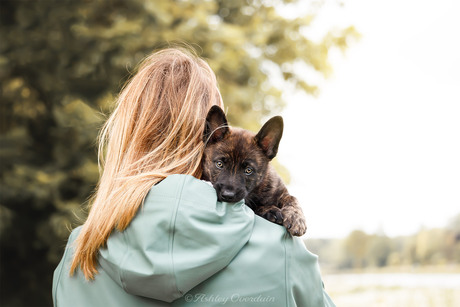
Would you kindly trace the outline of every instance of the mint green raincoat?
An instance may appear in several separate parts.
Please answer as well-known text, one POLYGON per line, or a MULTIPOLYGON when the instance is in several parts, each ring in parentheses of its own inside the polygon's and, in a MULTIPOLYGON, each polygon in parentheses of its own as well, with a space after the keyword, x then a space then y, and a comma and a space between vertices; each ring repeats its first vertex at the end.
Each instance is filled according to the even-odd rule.
POLYGON ((98 259, 98 273, 93 281, 86 281, 80 270, 72 277, 68 276, 73 250, 73 243, 81 228, 76 228, 71 234, 62 259, 55 271, 52 290, 54 305, 59 307, 120 306, 266 306, 280 307, 285 306, 334 306, 323 288, 316 256, 307 251, 301 239, 290 236, 284 228, 256 216, 242 201, 234 204, 218 202, 213 187, 189 175, 172 175, 153 187, 146 198, 143 206, 124 232, 112 232, 105 248, 101 248, 98 259))

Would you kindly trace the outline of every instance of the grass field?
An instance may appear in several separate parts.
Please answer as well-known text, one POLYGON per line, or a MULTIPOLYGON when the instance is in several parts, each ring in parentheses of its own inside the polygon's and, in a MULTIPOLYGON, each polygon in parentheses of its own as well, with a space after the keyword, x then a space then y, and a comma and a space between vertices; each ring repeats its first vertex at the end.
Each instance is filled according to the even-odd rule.
POLYGON ((435 307, 455 307, 460 306, 460 274, 421 274, 399 273, 384 273, 376 274, 363 273, 359 274, 328 274, 322 275, 326 290, 338 307, 355 307, 359 306, 368 307, 435 307))

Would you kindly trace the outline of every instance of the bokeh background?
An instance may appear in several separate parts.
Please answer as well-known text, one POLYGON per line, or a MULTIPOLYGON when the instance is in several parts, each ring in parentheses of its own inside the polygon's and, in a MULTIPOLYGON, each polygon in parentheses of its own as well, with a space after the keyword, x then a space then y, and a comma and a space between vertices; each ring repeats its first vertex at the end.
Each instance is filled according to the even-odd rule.
POLYGON ((319 255, 327 290, 338 306, 454 306, 460 304, 460 163, 460 113, 458 43, 458 6, 453 1, 400 3, 395 1, 296 1, 257 0, 187 1, 120 0, 54 1, 1 1, 0 5, 0 173, 0 258, 0 302, 2 306, 51 306, 51 284, 53 271, 61 257, 70 229, 82 223, 86 214, 86 203, 99 177, 95 144, 97 132, 112 107, 117 93, 136 68, 137 63, 154 50, 176 44, 190 46, 206 59, 216 73, 231 124, 256 131, 269 116, 282 113, 285 118, 286 128, 276 166, 301 201, 310 227, 304 239, 308 248, 319 255), (447 67, 429 80, 419 78, 421 74, 431 74, 433 68, 447 67), (406 137, 395 142, 388 142, 401 134, 406 137), (425 139, 425 147, 412 140, 425 139), (417 178, 435 178, 420 183, 417 178))

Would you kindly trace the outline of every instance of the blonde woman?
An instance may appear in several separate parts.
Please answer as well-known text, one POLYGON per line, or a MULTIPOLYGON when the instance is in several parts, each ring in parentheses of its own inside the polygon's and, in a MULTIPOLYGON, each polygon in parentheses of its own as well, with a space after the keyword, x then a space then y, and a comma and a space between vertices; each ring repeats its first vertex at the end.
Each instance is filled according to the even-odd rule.
POLYGON ((149 56, 119 95, 116 107, 101 131, 99 152, 103 170, 86 222, 71 233, 62 259, 54 274, 53 285, 54 306, 277 306, 334 306, 322 287, 316 256, 308 252, 300 239, 291 237, 282 226, 276 225, 257 216, 242 201, 234 204, 218 202, 213 187, 200 180, 201 172, 200 165, 204 147, 202 136, 207 111, 214 105, 223 106, 215 76, 206 62, 188 51, 179 49, 165 49, 149 56))

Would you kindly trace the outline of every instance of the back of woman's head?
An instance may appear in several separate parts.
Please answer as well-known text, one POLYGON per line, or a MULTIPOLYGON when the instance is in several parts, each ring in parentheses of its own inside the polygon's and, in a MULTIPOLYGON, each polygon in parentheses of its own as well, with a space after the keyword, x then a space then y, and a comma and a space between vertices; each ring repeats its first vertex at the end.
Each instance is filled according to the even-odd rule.
POLYGON ((153 171, 167 175, 173 172, 199 175, 199 165, 190 165, 190 160, 195 161, 190 156, 201 156, 203 145, 201 136, 207 111, 214 104, 222 105, 214 73, 204 61, 188 52, 176 49, 167 49, 153 54, 144 61, 136 74, 120 94, 116 108, 103 131, 102 137, 107 143, 106 163, 105 168, 109 171, 119 168, 123 175, 126 176, 153 171), (114 162, 117 165, 108 165, 114 162))
POLYGON ((128 226, 151 187, 171 174, 189 174, 197 177, 201 177, 201 159, 204 148, 202 136, 207 112, 212 105, 223 106, 215 76, 207 63, 187 50, 173 49, 166 49, 152 54, 141 63, 137 72, 127 84, 119 95, 115 109, 105 124, 101 132, 99 142, 99 155, 103 170, 97 189, 92 201, 92 208, 76 242, 76 248, 71 269, 72 274, 79 265, 87 279, 92 278, 96 272, 96 256, 99 248, 104 245, 114 227, 121 231, 128 226))

